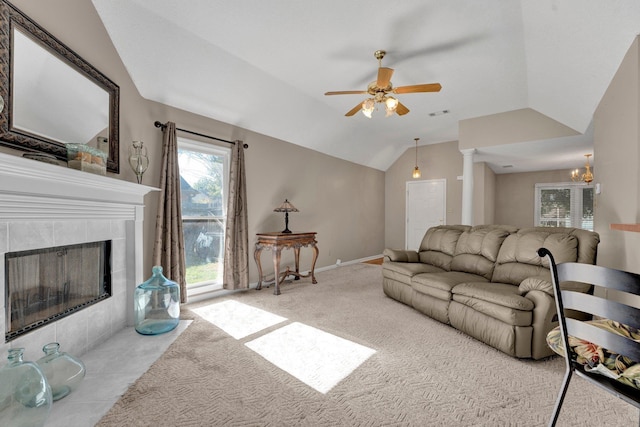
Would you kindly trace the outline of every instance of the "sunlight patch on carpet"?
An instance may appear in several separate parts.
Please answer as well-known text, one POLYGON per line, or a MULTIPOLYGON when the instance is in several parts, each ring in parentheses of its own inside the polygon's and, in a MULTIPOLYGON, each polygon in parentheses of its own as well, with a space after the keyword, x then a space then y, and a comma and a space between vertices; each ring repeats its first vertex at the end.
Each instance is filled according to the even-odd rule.
POLYGON ((294 322, 245 344, 270 362, 321 393, 326 393, 375 353, 375 350, 300 323, 294 322))
POLYGON ((194 312, 236 339, 240 339, 287 320, 286 318, 274 314, 233 300, 226 301, 192 309, 194 312))

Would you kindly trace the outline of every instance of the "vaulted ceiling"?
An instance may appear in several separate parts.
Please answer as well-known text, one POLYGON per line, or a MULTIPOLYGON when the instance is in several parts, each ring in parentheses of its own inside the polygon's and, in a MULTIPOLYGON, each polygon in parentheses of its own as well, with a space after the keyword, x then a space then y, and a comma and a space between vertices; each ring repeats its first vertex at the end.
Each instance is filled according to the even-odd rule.
POLYGON ((576 137, 487 148, 478 155, 499 173, 501 162, 515 165, 510 171, 572 167, 583 164, 582 154, 591 150, 592 142, 590 127, 594 111, 623 58, 640 29, 640 2, 636 0, 423 0, 308 0, 92 0, 132 79, 143 97, 384 171, 419 137, 421 145, 458 140, 458 121, 526 108, 530 108, 578 132, 576 137), (378 64, 373 52, 380 49, 388 51, 381 65, 395 69, 392 80, 394 86, 439 82, 443 89, 437 93, 415 93, 396 96, 410 109, 409 115, 385 117, 383 107, 369 119, 360 113, 348 118, 344 114, 366 98, 362 95, 324 96, 328 90, 365 90, 369 82, 375 80, 378 64), (570 150, 576 159, 554 164, 554 150, 570 150))

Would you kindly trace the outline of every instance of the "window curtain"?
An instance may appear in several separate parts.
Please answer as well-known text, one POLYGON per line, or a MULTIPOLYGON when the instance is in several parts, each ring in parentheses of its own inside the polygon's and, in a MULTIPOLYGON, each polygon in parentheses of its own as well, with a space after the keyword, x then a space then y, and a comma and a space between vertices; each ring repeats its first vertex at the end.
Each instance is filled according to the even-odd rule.
POLYGON ((248 224, 246 192, 246 178, 244 160, 244 145, 242 141, 235 141, 232 150, 229 181, 229 194, 227 208, 227 219, 225 233, 224 272, 224 279, 223 288, 228 289, 249 289, 249 269, 248 224))
POLYGON ((186 270, 185 253, 181 206, 180 177, 179 171, 176 126, 174 122, 167 122, 163 130, 163 148, 160 187, 160 197, 156 222, 155 239, 153 255, 153 263, 163 267, 164 276, 179 284, 181 302, 185 304, 187 297, 185 274, 186 270))

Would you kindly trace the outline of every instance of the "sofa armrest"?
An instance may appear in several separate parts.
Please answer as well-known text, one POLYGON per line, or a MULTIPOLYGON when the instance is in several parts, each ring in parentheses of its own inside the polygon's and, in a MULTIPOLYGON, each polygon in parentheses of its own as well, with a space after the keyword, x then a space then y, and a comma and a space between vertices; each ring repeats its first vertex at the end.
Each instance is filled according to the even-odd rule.
POLYGON ((385 260, 393 261, 398 262, 419 262, 419 257, 417 251, 400 250, 388 249, 384 249, 383 254, 385 260))
POLYGON ((554 296, 553 283, 552 285, 550 274, 544 275, 532 276, 525 279, 521 282, 519 286, 519 290, 521 295, 525 295, 529 292, 534 290, 543 292, 553 297, 554 296))
MULTIPOLYGON (((520 294, 524 295, 533 290, 541 291, 546 293, 552 297, 554 297, 553 285, 551 281, 550 275, 540 275, 529 277, 522 281, 519 287, 520 294)), ((591 291, 592 285, 580 282, 571 281, 561 282, 561 289, 587 293, 591 291)))

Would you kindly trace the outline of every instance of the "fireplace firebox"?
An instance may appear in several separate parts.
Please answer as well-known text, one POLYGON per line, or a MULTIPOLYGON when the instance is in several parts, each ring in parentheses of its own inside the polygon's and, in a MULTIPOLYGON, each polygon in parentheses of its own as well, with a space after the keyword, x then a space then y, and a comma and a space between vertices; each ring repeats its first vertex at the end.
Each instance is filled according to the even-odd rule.
POLYGON ((7 309, 5 341, 8 342, 28 332, 94 304, 111 296, 111 240, 64 246, 5 253, 5 282, 7 309))

